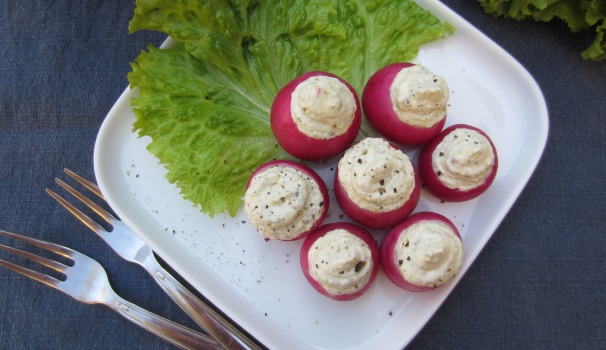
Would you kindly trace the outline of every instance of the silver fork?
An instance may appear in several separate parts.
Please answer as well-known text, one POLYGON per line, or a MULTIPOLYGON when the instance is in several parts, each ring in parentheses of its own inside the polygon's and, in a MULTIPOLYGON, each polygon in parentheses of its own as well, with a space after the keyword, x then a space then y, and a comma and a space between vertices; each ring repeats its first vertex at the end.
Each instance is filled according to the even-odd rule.
MULTIPOLYGON (((208 305, 199 299, 179 282, 158 263, 150 247, 131 230, 128 226, 91 200, 58 178, 54 179, 59 185, 81 201, 111 225, 113 229, 110 232, 56 193, 49 189, 45 191, 50 195, 89 228, 105 241, 124 259, 142 266, 171 298, 203 329, 215 338, 225 349, 261 349, 255 343, 222 317, 208 305)), ((65 173, 103 200, 105 199, 97 185, 68 169, 64 169, 65 173)))
POLYGON ((50 251, 72 261, 74 266, 69 266, 59 262, 25 251, 1 244, 0 249, 39 263, 67 277, 64 281, 46 274, 0 259, 1 265, 69 295, 75 299, 88 304, 105 304, 125 318, 169 342, 183 349, 216 349, 220 346, 207 336, 154 314, 138 306, 123 299, 114 292, 110 284, 106 273, 102 266, 92 258, 66 247, 56 244, 1 230, 0 234, 50 251))

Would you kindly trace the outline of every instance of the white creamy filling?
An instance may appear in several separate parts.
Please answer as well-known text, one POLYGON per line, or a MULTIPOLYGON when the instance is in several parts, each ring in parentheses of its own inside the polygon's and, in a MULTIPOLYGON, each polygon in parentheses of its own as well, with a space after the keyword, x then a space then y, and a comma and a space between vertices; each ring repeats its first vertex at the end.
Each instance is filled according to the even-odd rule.
POLYGON ((338 178, 348 197, 361 208, 377 213, 392 211, 404 205, 412 193, 415 185, 414 168, 408 156, 399 150, 393 147, 386 141, 380 138, 366 138, 346 151, 338 165, 338 178))
POLYGON ((487 138, 475 131, 470 129, 460 128, 449 133, 437 146, 432 154, 432 161, 433 169, 440 179, 443 184, 449 188, 464 191, 472 189, 484 183, 486 179, 490 174, 495 163, 495 156, 492 148, 487 138))
POLYGON ((390 96, 394 112, 402 122, 421 128, 429 128, 442 120, 446 115, 449 96, 448 86, 443 78, 433 73, 421 65, 415 65, 403 69, 397 74, 390 88, 390 96))
POLYGON ((276 165, 268 168, 254 176, 245 194, 245 210, 251 224, 263 235, 271 239, 287 240, 292 239, 309 230, 320 217, 325 204, 319 186, 313 178, 299 170, 289 166, 276 165))
POLYGON ((315 241, 310 248, 308 253, 309 271, 311 276, 327 291, 333 295, 351 294, 363 288, 368 282, 372 274, 373 263, 371 251, 368 245, 360 238, 346 230, 342 229, 336 229, 327 233, 315 241))
POLYGON ((462 242, 448 225, 436 220, 427 220, 412 225, 401 233, 396 244, 395 253, 400 272, 407 281, 418 286, 435 287, 447 284, 460 269, 463 261, 464 255, 462 242))
POLYGON ((354 96, 347 86, 336 78, 325 76, 315 76, 307 79, 300 83, 294 90, 291 96, 291 113, 294 121, 301 132, 310 137, 318 139, 329 139, 344 134, 352 124, 357 107, 354 96))

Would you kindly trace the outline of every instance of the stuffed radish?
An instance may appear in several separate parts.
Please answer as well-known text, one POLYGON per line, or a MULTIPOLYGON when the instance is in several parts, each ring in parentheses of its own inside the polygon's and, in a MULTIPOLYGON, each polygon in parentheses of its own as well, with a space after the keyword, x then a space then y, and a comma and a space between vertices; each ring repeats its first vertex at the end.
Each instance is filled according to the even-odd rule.
POLYGON ((448 86, 443 78, 431 72, 423 66, 410 63, 396 63, 385 67, 375 73, 368 81, 363 91, 362 104, 366 116, 371 125, 386 138, 399 144, 411 146, 423 144, 438 134, 445 124, 449 94, 448 86))
POLYGON ((430 212, 421 212, 412 215, 402 222, 388 231, 381 243, 381 262, 386 276, 396 285, 409 291, 418 292, 431 290, 446 284, 450 281, 461 268, 464 257, 463 245, 460 234, 452 222, 444 216, 430 212))
POLYGON ((420 182, 417 172, 408 156, 385 140, 381 138, 366 138, 346 151, 338 164, 334 182, 334 189, 337 200, 342 210, 353 220, 363 225, 373 228, 388 228, 399 222, 411 213, 417 205, 420 197, 420 182))
POLYGON ((428 191, 438 198, 446 201, 457 202, 469 200, 479 196, 487 190, 494 180, 498 169, 498 158, 496 149, 490 138, 481 130, 472 126, 462 124, 458 124, 447 128, 424 147, 419 156, 419 169, 421 177, 428 191))
POLYGON ((380 261, 379 247, 374 239, 364 228, 348 223, 341 222, 323 225, 308 236, 302 246, 300 256, 300 263, 305 276, 311 285, 320 293, 332 299, 343 301, 355 299, 365 293, 373 284, 379 269, 380 261))
POLYGON ((359 131, 361 123, 361 111, 359 99, 354 89, 344 80, 332 74, 324 72, 310 72, 300 76, 286 85, 277 95, 272 105, 270 118, 271 128, 278 142, 287 152, 296 157, 305 160, 320 160, 332 157, 347 149, 354 140, 359 131))
POLYGON ((267 239, 286 240, 296 240, 304 237, 321 224, 325 217, 329 206, 327 187, 319 176, 311 169, 298 163, 290 161, 271 161, 259 167, 252 175, 247 185, 245 196, 245 211, 250 223, 267 239))

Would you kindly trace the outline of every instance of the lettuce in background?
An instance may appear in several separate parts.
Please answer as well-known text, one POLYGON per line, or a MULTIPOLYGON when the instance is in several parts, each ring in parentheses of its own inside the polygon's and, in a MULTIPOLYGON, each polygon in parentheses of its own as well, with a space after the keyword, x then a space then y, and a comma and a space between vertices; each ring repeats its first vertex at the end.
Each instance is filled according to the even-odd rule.
POLYGON ((452 26, 441 21, 411 0, 375 0, 369 1, 337 0, 137 0, 134 17, 129 24, 129 31, 152 30, 164 32, 177 41, 178 45, 166 50, 150 47, 137 58, 128 77, 132 88, 137 88, 138 96, 131 101, 136 119, 133 127, 139 136, 151 136, 151 142, 147 149, 168 169, 167 179, 179 187, 182 195, 211 216, 225 212, 233 216, 240 210, 247 180, 256 167, 269 160, 291 158, 277 143, 270 129, 269 112, 275 95, 287 83, 304 72, 316 70, 328 71, 344 78, 360 93, 371 74, 387 64, 414 59, 423 44, 448 35, 453 31, 452 26))
POLYGON ((480 5, 482 6, 485 12, 497 16, 501 16, 508 17, 519 20, 529 18, 539 21, 547 22, 556 18, 565 22, 573 32, 595 28, 596 33, 596 37, 592 44, 585 50, 581 54, 584 59, 589 60, 597 61, 606 59, 606 0, 479 0, 480 5))

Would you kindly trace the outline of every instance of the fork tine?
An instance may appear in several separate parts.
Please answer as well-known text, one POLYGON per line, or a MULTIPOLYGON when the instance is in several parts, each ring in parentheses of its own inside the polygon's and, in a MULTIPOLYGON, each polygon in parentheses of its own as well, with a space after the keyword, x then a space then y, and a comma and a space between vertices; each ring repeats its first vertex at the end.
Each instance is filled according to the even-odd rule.
POLYGON ((64 167, 64 172, 71 177, 84 186, 99 197, 104 200, 106 200, 105 199, 101 192, 99 186, 94 183, 86 179, 74 172, 69 169, 65 168, 64 167))
POLYGON ((88 216, 74 206, 56 193, 50 189, 46 189, 46 192, 77 218, 86 226, 90 229, 96 233, 107 232, 104 228, 88 216))
POLYGON ((60 273, 64 273, 68 266, 65 265, 50 259, 39 256, 32 253, 17 249, 16 248, 0 244, 0 249, 14 254, 22 257, 36 262, 40 264, 48 267, 60 273))
POLYGON ((111 223, 113 220, 117 220, 113 215, 82 194, 66 183, 56 177, 55 182, 79 200, 106 220, 106 221, 111 223))
POLYGON ((73 258, 78 253, 66 247, 53 243, 41 240, 36 239, 18 234, 10 232, 4 230, 0 230, 0 234, 23 242, 31 244, 40 248, 45 249, 69 259, 73 258))
POLYGON ((45 274, 23 267, 7 261, 0 259, 0 265, 1 265, 9 269, 35 280, 53 288, 57 288, 61 281, 54 278, 45 274))

